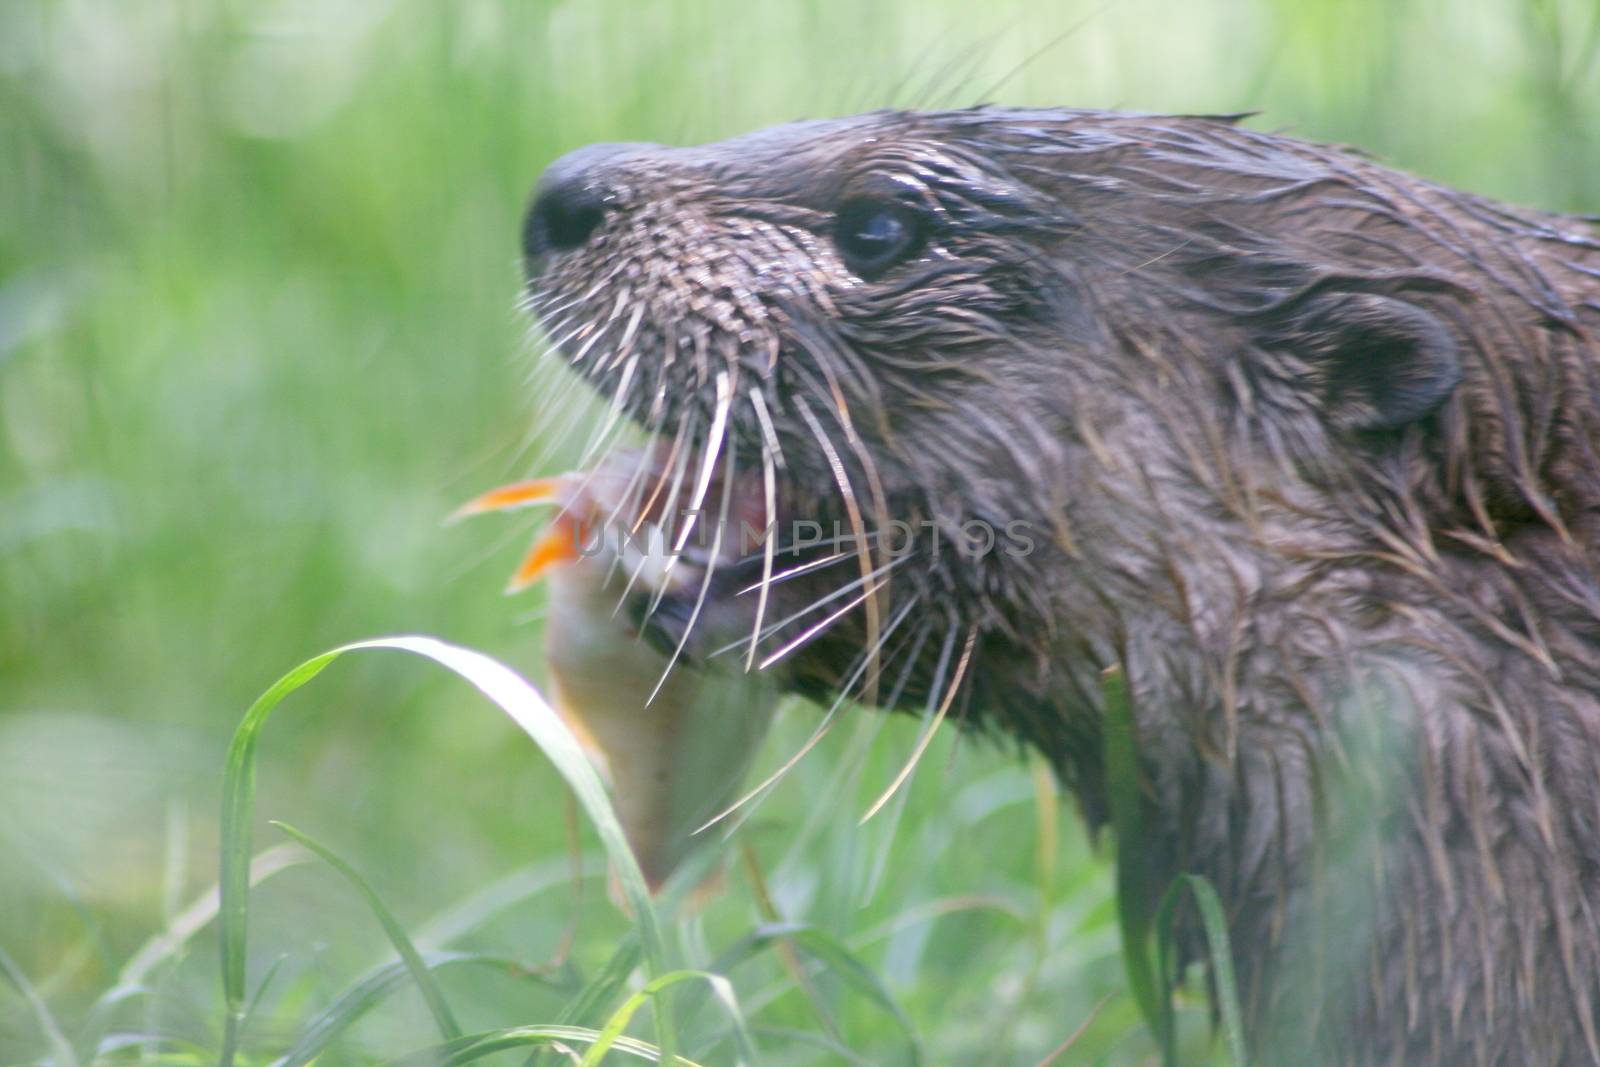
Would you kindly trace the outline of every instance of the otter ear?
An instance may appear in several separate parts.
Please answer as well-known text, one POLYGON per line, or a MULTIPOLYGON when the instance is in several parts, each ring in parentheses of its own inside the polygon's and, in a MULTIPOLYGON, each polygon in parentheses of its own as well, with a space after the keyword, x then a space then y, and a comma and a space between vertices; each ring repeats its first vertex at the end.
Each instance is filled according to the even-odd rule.
POLYGON ((1322 408, 1332 424, 1345 431, 1376 431, 1397 429, 1431 414, 1447 400, 1463 378, 1457 342, 1441 320, 1426 309, 1400 299, 1371 294, 1334 293, 1312 299, 1295 313, 1287 338, 1294 349, 1311 360, 1320 387, 1322 408))

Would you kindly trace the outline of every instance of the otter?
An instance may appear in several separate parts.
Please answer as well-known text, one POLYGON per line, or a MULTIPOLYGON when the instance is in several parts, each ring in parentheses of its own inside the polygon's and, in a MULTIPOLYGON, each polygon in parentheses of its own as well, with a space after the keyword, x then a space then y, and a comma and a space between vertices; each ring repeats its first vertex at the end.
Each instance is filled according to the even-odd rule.
MULTIPOLYGON (((705 146, 597 145, 562 157, 540 179, 523 227, 528 304, 558 355, 671 456, 671 491, 716 517, 715 485, 755 484, 780 534, 733 566, 707 567, 697 587, 632 609, 683 671, 713 654, 731 618, 750 632, 734 655, 812 697, 915 710, 1038 748, 1098 825, 1107 818, 1103 672, 1120 668, 1131 698, 1148 840, 1136 844, 1153 886, 1186 872, 1208 878, 1225 906, 1250 1042, 1268 1060, 1330 1064, 1600 1064, 1600 238, 1588 220, 1509 207, 1390 169, 1357 152, 1248 128, 1238 117, 982 108, 800 122, 705 146), (811 540, 789 532, 806 523, 841 535, 811 540)), ((1180 918, 1179 943, 1202 957, 1194 920, 1180 918)))

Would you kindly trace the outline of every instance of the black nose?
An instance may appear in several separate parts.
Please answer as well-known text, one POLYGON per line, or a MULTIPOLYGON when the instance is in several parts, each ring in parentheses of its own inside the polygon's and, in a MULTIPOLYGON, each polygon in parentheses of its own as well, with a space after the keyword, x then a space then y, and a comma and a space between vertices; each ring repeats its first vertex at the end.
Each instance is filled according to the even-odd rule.
POLYGON ((615 179, 624 172, 629 159, 654 146, 631 144, 596 144, 568 153, 549 166, 539 182, 524 225, 523 244, 530 271, 538 271, 541 257, 552 252, 571 251, 584 245, 602 225, 607 214, 618 208, 615 179))
POLYGON ((543 182, 528 215, 524 237, 525 251, 531 258, 550 251, 568 251, 582 246, 602 223, 607 209, 605 192, 576 177, 554 184, 543 182))

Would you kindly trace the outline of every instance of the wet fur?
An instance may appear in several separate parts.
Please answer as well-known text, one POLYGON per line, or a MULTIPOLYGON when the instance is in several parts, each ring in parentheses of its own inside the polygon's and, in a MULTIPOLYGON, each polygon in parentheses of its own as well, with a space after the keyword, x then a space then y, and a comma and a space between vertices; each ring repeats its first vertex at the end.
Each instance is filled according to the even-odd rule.
MULTIPOLYGON (((532 252, 529 302, 564 357, 638 422, 694 460, 770 474, 781 517, 817 517, 863 536, 867 550, 764 586, 764 629, 854 582, 848 594, 763 639, 770 650, 851 601, 859 601, 771 665, 790 685, 832 702, 842 690, 1013 735, 1049 754, 1096 824, 1105 815, 1097 709, 1100 671, 1120 663, 1132 685, 1154 835, 1141 849, 1157 885, 1179 870, 1205 874, 1227 903, 1253 1040, 1264 1053, 1356 1064, 1575 1064, 1600 1062, 1600 242, 1585 221, 1511 209, 1395 172, 1359 155, 1210 119, 985 108, 801 123, 698 149, 616 146, 569 157, 546 182, 580 176, 607 194, 606 220, 582 249, 532 252), (884 191, 915 198, 934 222, 921 255, 869 282, 852 275, 829 239, 834 209, 846 197, 884 191), (964 519, 1028 523, 1036 550, 971 559, 955 550, 964 519), (885 572, 879 532, 888 518, 929 521, 913 556, 885 572)), ((782 553, 706 579, 704 601, 754 626, 750 575, 785 571, 782 553)), ((694 645, 680 624, 666 643, 694 645)))

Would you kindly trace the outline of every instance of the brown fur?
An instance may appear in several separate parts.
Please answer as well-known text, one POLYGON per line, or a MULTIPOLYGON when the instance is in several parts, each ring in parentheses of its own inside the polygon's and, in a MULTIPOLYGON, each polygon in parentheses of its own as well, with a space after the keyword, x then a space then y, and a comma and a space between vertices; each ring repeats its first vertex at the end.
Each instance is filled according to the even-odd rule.
MULTIPOLYGON (((1226 119, 982 108, 797 124, 698 149, 616 145, 577 153, 553 167, 529 223, 530 301, 562 354, 650 431, 679 443, 676 491, 692 495, 700 464, 772 472, 782 515, 836 521, 863 549, 766 587, 764 650, 807 636, 771 668, 824 700, 846 691, 1004 731, 1047 752, 1098 823, 1105 805, 1098 725, 1101 670, 1120 663, 1131 679, 1154 836, 1142 849, 1153 876, 1204 873, 1227 904, 1253 1041, 1270 1058, 1356 1064, 1598 1064, 1600 1055, 1600 243, 1585 221, 1512 209, 1393 171, 1351 152, 1245 129, 1226 119), (869 278, 852 269, 832 239, 838 207, 865 196, 911 203, 926 232, 914 255, 869 278), (1030 529, 1032 552, 959 553, 962 522, 1030 529), (892 563, 882 536, 893 518, 916 527, 913 553, 892 563), (837 596, 799 621, 775 625, 832 592, 837 596)), ((739 572, 707 575, 706 603, 754 626, 750 576, 795 565, 757 555, 739 572)), ((703 612, 651 604, 672 647, 703 612)))

